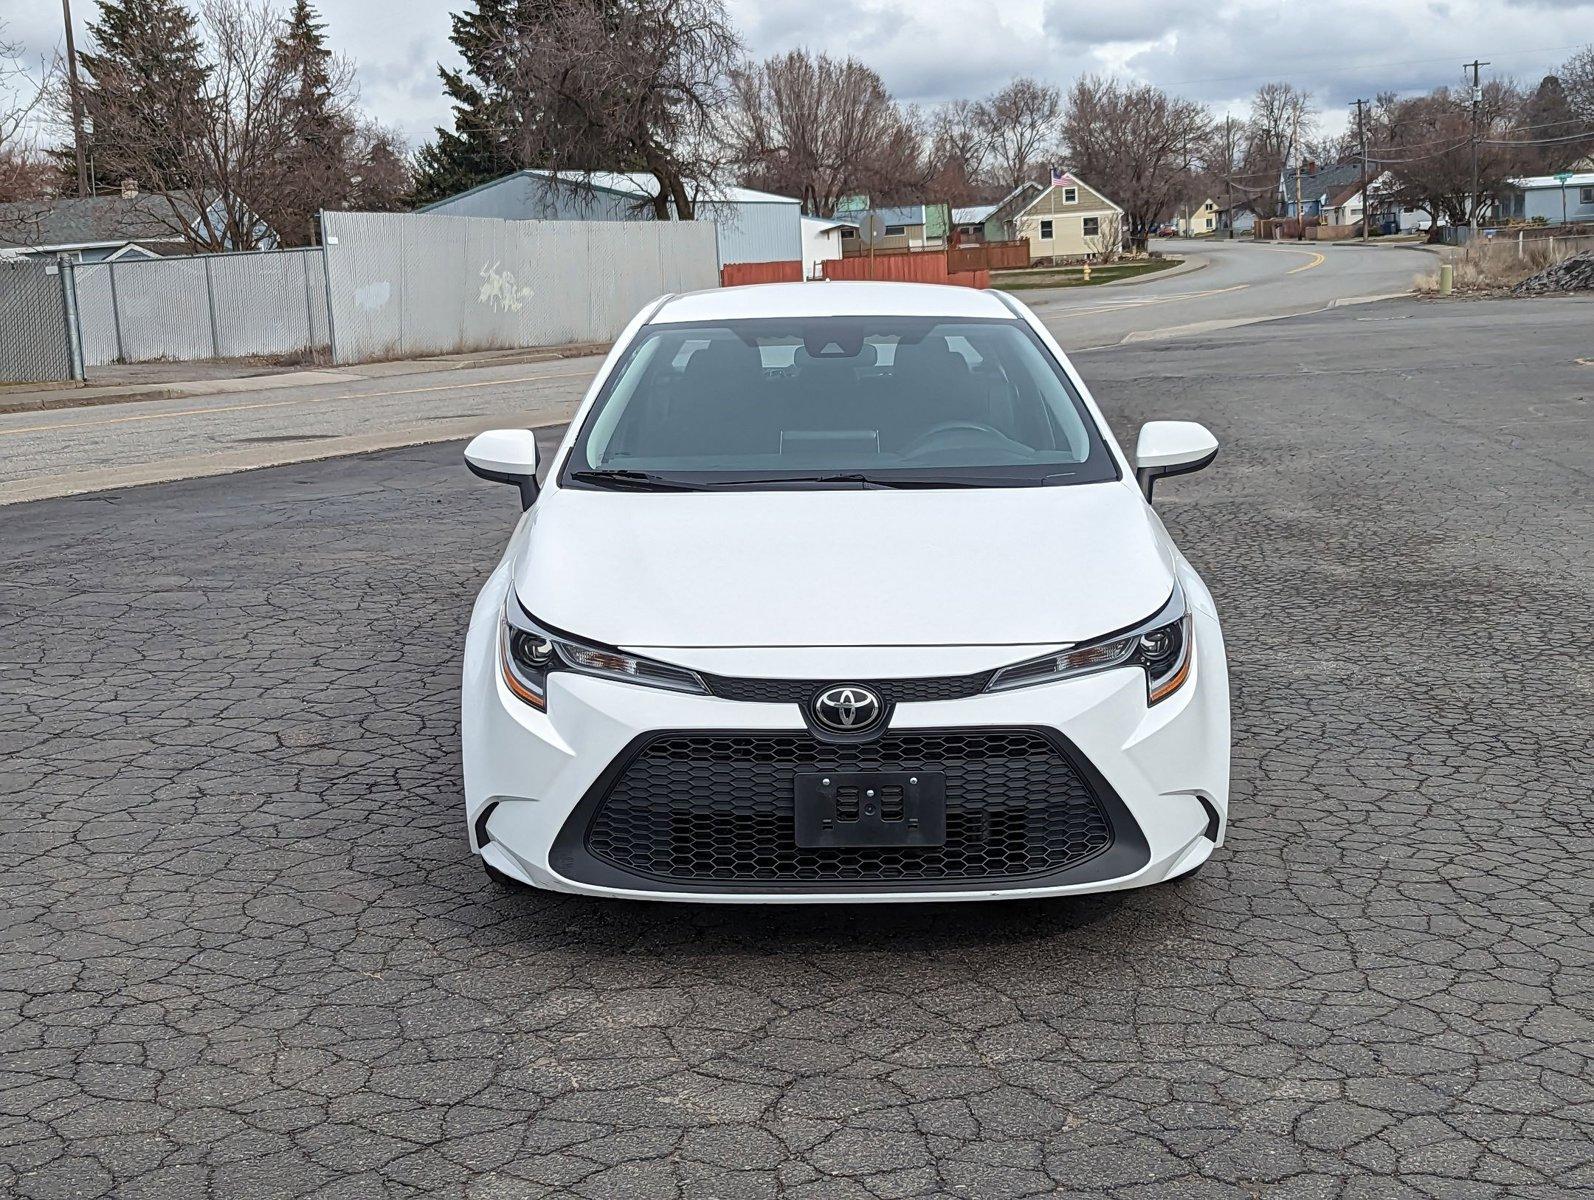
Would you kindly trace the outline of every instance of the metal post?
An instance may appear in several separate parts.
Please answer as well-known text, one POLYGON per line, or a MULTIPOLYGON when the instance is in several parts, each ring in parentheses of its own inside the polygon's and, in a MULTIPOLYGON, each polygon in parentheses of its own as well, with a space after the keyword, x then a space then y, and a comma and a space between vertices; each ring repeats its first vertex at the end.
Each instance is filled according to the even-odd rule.
POLYGON ((1363 209, 1361 240, 1365 245, 1369 241, 1370 209, 1367 144, 1364 120, 1365 99, 1358 99, 1354 101, 1357 111, 1357 127, 1361 161, 1360 184, 1363 209))
POLYGON ((58 273, 62 292, 64 325, 69 354, 71 375, 74 380, 82 381, 85 377, 81 339, 81 330, 77 304, 75 282, 75 264, 63 258, 59 263, 58 273))
POLYGON ((107 260, 106 265, 109 281, 109 287, 113 316, 113 325, 116 347, 116 362, 126 362, 118 292, 116 284, 116 264, 114 260, 107 260))
POLYGON ((313 358, 316 345, 315 336, 312 289, 308 263, 311 253, 324 255, 324 251, 318 249, 301 251, 302 274, 306 306, 306 336, 305 347, 313 358))
POLYGON ((317 215, 321 246, 321 257, 323 272, 323 279, 327 308, 328 342, 329 359, 333 365, 341 361, 336 340, 336 328, 332 286, 330 274, 330 258, 334 244, 326 235, 325 210, 320 210, 317 215))
POLYGON ((210 255, 206 255, 203 259, 207 296, 207 303, 213 347, 212 358, 221 358, 220 352, 218 327, 212 273, 212 263, 210 255))
POLYGON ((1439 293, 1442 297, 1451 295, 1453 284, 1453 265, 1447 262, 1441 265, 1439 273, 1439 293))

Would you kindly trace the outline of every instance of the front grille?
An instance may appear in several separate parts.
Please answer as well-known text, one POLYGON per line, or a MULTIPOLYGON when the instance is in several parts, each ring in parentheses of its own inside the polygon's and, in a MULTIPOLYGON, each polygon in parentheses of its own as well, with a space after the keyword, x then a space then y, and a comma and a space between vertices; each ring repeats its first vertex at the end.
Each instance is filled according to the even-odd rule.
POLYGON ((1114 827, 1097 795, 1054 741, 1039 730, 980 729, 889 733, 867 744, 831 745, 804 733, 666 733, 646 740, 572 817, 573 823, 589 813, 584 849, 592 858, 630 876, 698 885, 842 885, 1019 880, 1057 873, 1098 856, 1114 843, 1114 827), (947 807, 945 845, 935 847, 798 849, 794 840, 794 772, 811 769, 944 772, 947 807))
POLYGON ((864 680, 831 679, 815 680, 737 677, 702 675, 705 686, 715 697, 750 702, 805 704, 817 693, 838 683, 856 683, 874 690, 885 704, 925 702, 966 698, 982 694, 994 673, 986 671, 970 675, 864 680))

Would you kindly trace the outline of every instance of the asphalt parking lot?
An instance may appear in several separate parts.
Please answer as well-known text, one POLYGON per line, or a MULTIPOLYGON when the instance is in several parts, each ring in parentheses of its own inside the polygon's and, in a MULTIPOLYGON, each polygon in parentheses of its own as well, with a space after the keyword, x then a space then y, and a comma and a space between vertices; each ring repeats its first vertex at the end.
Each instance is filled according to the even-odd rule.
POLYGON ((771 910, 613 903, 493 890, 467 853, 459 815, 456 666, 470 602, 515 516, 510 491, 471 480, 450 443, 4 508, 0 634, 0 1194, 24 1197, 1128 1197, 1565 1197, 1594 1191, 1594 838, 1590 732, 1594 727, 1594 302, 1394 302, 1079 356, 1121 435, 1151 416, 1202 419, 1226 446, 1212 470, 1159 487, 1159 509, 1224 612, 1235 690, 1234 822, 1228 844, 1196 880, 1144 892, 1066 902, 771 910))

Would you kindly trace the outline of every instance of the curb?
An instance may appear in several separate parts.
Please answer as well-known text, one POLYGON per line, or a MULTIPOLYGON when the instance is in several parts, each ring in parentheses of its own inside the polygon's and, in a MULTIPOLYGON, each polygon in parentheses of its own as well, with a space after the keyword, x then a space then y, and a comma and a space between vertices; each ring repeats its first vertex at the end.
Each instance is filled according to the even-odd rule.
POLYGON ((8 395, 0 390, 0 415, 144 401, 154 401, 340 383, 371 378, 387 378, 401 375, 519 365, 606 354, 609 343, 578 343, 566 347, 541 348, 416 359, 387 360, 341 367, 152 384, 98 387, 83 385, 8 395))

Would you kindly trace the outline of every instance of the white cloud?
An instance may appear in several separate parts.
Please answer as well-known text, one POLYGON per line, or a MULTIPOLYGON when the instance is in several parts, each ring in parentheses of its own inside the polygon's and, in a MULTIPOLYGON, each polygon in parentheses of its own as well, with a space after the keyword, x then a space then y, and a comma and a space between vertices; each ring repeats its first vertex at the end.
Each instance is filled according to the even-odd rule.
MULTIPOLYGON (((1594 36, 1594 0, 1408 0, 1396 6, 1380 0, 1327 0, 1312 7, 1272 0, 1231 0, 1222 6, 1185 0, 961 0, 956 4, 906 0, 858 0, 839 6, 756 0, 727 0, 751 54, 760 57, 798 47, 856 56, 874 67, 900 99, 923 102, 989 93, 1017 74, 1032 74, 1065 87, 1087 72, 1121 72, 1236 112, 1258 83, 1283 78, 1313 90, 1327 121, 1337 126, 1345 102, 1383 90, 1411 91, 1460 80, 1461 63, 1475 57, 1493 60, 1489 71, 1533 82, 1594 36)), ((365 107, 418 143, 451 117, 436 74, 438 61, 453 63, 448 0, 321 0, 331 44, 357 61, 365 107)), ((4 4, 7 32, 33 59, 54 54, 61 43, 60 11, 47 4, 4 4)), ((87 0, 78 0, 78 36, 94 12, 87 0)))

